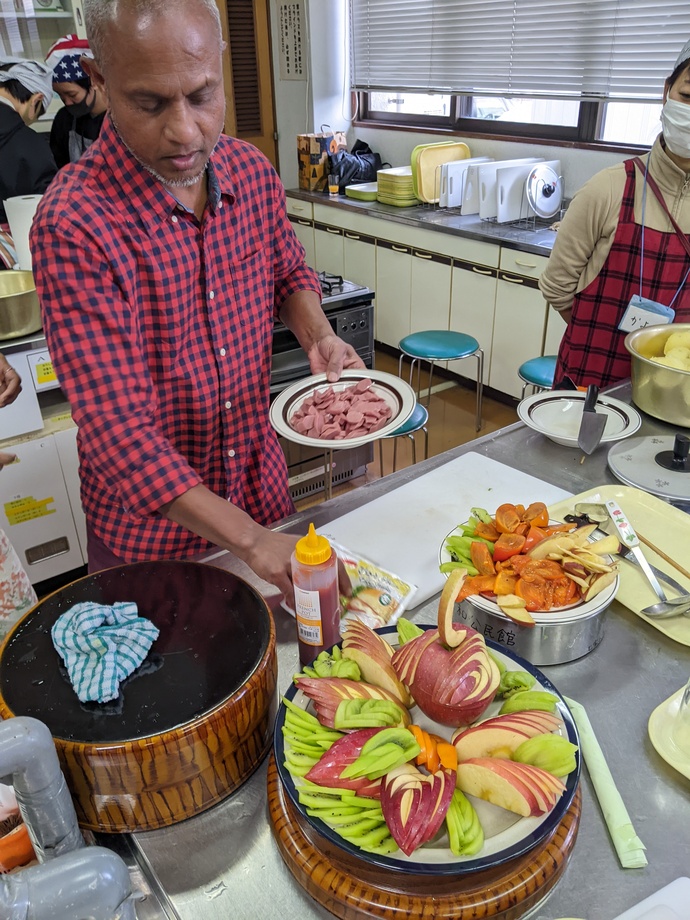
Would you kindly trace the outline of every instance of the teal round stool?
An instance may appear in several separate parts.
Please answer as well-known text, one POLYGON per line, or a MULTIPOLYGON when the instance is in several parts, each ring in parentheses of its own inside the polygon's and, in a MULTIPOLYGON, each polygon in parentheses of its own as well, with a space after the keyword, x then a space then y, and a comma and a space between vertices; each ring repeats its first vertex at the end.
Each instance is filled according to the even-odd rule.
POLYGON ((453 361, 473 356, 477 361, 476 394, 476 430, 480 431, 482 415, 484 353, 478 342, 473 336, 451 330, 428 330, 412 333, 399 341, 400 354, 398 373, 401 377, 404 358, 411 358, 409 380, 412 385, 415 363, 417 367, 417 395, 419 400, 420 392, 421 362, 426 361, 430 366, 426 402, 428 407, 431 394, 433 373, 435 363, 453 361))
POLYGON ((528 386, 532 387, 535 393, 552 387, 554 379, 557 357, 556 355, 544 355, 544 356, 532 358, 521 365, 518 370, 518 376, 523 381, 522 394, 521 398, 525 398, 525 392, 528 386))
POLYGON ((379 458, 381 475, 383 478, 383 451, 382 444, 384 440, 393 439, 393 472, 397 467, 397 439, 406 436, 412 443, 412 460, 415 465, 417 461, 415 433, 420 430, 424 432, 424 459, 428 459, 428 430, 427 425, 429 416, 427 408, 417 401, 412 413, 406 422, 397 429, 379 440, 379 458))

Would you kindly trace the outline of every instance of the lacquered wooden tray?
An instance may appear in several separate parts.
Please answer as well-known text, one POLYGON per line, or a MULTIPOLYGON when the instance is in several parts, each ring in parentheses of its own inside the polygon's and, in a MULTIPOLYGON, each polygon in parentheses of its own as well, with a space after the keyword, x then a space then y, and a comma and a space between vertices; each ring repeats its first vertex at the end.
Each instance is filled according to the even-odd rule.
POLYGON ((566 866, 576 840, 581 810, 581 790, 577 790, 570 808, 552 834, 527 854, 495 868, 467 876, 427 876, 384 872, 334 846, 305 821, 290 801, 281 783, 273 754, 270 756, 267 781, 269 812, 275 838, 281 855, 294 878, 311 897, 341 920, 403 920, 516 920, 541 901, 557 882, 566 866))

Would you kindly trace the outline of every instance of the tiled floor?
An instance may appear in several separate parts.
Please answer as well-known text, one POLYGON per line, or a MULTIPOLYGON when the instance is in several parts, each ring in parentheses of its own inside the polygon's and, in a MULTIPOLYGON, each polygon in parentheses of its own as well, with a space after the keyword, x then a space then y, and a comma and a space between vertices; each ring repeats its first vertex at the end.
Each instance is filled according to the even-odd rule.
MULTIPOLYGON (((517 421, 516 408, 484 396, 482 414, 483 425, 480 432, 475 431, 475 412, 476 398, 474 389, 454 385, 432 395, 429 408, 429 456, 434 456, 517 421)), ((365 475, 334 487, 333 494, 336 496, 380 477, 378 444, 374 446, 374 463, 369 464, 365 475)), ((397 470, 412 464, 412 446, 408 438, 399 438, 397 449, 397 470)), ((375 369, 397 374, 398 370, 398 360, 389 354, 378 351, 375 357, 375 369)), ((384 476, 392 472, 393 458, 393 441, 384 438, 383 445, 384 476)), ((297 501, 297 509, 302 510, 323 500, 323 494, 317 494, 297 501)), ((416 436, 418 462, 424 458, 424 434, 420 431, 416 436)), ((433 385, 446 382, 434 373, 433 385)), ((422 372, 422 397, 425 393, 426 374, 422 372)), ((474 372, 474 361, 470 367, 474 372)))

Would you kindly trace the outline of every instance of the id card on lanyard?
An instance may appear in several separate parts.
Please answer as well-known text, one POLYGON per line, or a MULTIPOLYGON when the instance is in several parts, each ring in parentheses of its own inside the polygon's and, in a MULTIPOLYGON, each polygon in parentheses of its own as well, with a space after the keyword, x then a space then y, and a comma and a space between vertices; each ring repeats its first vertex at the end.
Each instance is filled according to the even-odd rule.
POLYGON ((639 294, 633 295, 618 326, 619 330, 627 333, 649 325, 671 324, 676 316, 672 306, 683 288, 690 273, 690 267, 686 272, 684 277, 679 287, 668 306, 642 296, 645 218, 647 185, 648 159, 645 167, 642 200, 641 229, 640 270, 639 294))

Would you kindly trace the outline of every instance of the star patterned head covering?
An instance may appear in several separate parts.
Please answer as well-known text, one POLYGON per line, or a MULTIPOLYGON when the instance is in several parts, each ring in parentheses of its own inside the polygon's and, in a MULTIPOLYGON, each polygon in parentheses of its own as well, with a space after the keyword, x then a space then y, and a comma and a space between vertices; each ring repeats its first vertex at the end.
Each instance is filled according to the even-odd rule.
POLYGON ((46 63, 53 69, 53 83, 59 83, 74 82, 78 80, 87 80, 88 76, 81 66, 80 60, 82 56, 92 56, 87 39, 81 39, 72 33, 59 39, 50 49, 46 57, 46 63))

